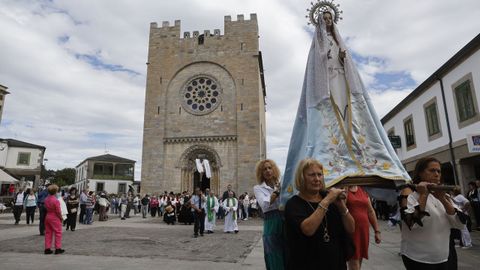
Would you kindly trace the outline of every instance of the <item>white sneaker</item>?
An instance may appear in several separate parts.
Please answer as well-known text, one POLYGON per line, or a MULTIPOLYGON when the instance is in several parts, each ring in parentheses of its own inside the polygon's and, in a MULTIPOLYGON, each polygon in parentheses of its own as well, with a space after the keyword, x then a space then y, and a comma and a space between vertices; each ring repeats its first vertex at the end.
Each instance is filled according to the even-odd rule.
POLYGON ((469 246, 463 246, 462 249, 468 249, 472 247, 472 245, 467 245, 469 246))

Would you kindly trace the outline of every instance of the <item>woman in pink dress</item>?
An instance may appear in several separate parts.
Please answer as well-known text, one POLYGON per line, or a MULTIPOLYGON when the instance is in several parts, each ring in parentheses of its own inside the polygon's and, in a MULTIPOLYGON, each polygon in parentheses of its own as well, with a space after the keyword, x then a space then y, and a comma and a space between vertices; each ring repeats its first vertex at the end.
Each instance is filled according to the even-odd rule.
POLYGON ((61 254, 66 251, 61 248, 62 236, 62 215, 61 210, 60 203, 56 196, 58 191, 58 185, 49 185, 48 190, 49 196, 45 199, 44 206, 47 213, 45 219, 45 254, 51 254, 54 252, 51 250, 52 242, 52 237, 55 236, 55 254, 61 254))
POLYGON ((352 236, 355 246, 355 252, 353 257, 348 260, 348 270, 360 270, 363 259, 368 259, 369 233, 369 225, 371 225, 375 233, 375 241, 378 245, 381 241, 381 237, 375 212, 368 195, 360 186, 351 186, 348 191, 347 198, 347 207, 355 221, 355 230, 352 236))

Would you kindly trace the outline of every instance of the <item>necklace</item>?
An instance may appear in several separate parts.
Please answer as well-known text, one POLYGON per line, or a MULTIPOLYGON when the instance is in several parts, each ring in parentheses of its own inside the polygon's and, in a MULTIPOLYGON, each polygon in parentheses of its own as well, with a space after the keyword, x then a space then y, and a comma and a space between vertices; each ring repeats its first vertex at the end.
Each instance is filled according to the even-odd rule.
MULTIPOLYGON (((324 218, 321 224, 324 228, 323 229, 323 241, 324 243, 328 243, 330 241, 330 237, 328 231, 328 226, 327 213, 325 212, 324 218), (324 223, 323 221, 325 221, 325 225, 324 223)), ((314 212, 315 210, 315 209, 311 204, 309 201, 306 201, 310 207, 311 207, 314 212)))

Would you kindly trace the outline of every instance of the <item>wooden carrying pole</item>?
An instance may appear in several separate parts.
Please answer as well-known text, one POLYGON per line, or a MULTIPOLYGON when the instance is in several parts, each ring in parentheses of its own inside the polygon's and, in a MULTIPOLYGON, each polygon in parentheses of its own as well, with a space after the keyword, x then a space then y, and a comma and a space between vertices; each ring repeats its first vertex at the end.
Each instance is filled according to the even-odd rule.
MULTIPOLYGON (((404 180, 392 180, 386 179, 376 176, 370 176, 366 177, 348 177, 344 179, 338 183, 332 186, 337 187, 341 187, 356 186, 354 185, 369 187, 390 189, 394 189, 398 190, 404 188, 408 183, 404 180)), ((429 191, 443 191, 447 192, 452 191, 459 186, 451 185, 429 185, 428 188, 429 191)))

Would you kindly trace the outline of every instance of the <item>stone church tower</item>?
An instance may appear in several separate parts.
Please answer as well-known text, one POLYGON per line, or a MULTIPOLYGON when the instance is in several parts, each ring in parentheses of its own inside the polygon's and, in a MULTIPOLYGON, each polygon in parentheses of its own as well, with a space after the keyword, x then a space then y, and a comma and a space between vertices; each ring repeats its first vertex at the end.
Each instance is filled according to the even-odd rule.
POLYGON ((160 28, 153 22, 150 27, 150 32, 146 92, 141 180, 142 193, 151 193, 167 191, 180 192, 186 190, 193 191, 194 186, 209 187, 217 193, 223 192, 228 184, 232 185, 233 190, 238 194, 246 191, 250 193, 255 182, 255 166, 257 161, 266 157, 265 124, 265 86, 263 72, 262 54, 259 50, 259 34, 256 14, 251 14, 249 20, 245 20, 243 15, 238 15, 236 21, 232 21, 231 16, 226 16, 224 22, 224 36, 219 30, 190 33, 186 32, 181 36, 179 20, 171 27, 168 22, 163 22, 160 28), (212 173, 210 179, 196 171, 195 159, 205 159, 209 161, 212 173))

